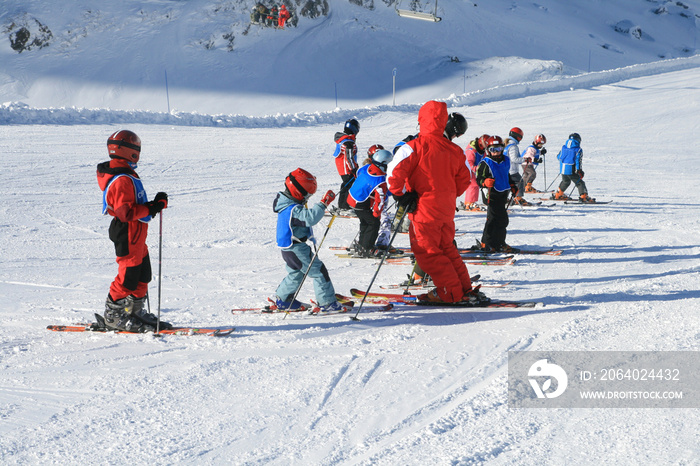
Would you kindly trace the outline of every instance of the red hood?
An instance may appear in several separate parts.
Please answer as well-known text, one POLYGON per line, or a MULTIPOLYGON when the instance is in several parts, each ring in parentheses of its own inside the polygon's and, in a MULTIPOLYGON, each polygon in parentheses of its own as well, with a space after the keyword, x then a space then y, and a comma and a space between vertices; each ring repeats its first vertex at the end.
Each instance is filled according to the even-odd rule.
POLYGON ((447 105, 443 102, 432 101, 428 101, 419 110, 418 120, 421 134, 429 134, 435 136, 443 136, 448 119, 447 105))

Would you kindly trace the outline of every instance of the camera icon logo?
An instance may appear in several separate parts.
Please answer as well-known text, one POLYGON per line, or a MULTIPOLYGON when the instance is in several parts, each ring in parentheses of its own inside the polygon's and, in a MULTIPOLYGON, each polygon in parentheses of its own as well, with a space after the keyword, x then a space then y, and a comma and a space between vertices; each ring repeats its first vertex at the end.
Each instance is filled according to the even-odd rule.
POLYGON ((568 383, 568 378, 566 372, 559 366, 552 363, 548 363, 547 359, 542 359, 535 362, 530 368, 527 376, 540 378, 547 377, 540 387, 538 379, 530 378, 529 381, 538 398, 556 398, 563 394, 567 387, 568 383), (552 392, 552 379, 556 380, 556 387, 552 392))

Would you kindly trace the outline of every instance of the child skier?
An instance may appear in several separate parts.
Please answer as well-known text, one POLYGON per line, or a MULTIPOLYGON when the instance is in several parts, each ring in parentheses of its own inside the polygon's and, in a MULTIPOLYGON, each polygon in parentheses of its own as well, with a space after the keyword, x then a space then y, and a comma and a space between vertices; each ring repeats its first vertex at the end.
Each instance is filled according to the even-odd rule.
MULTIPOLYGON (((160 192, 149 202, 141 180, 135 171, 140 158, 141 140, 136 134, 128 130, 120 130, 109 136, 107 144, 110 161, 100 163, 97 167, 97 180, 100 188, 103 192, 103 215, 110 214, 113 218, 109 228, 109 236, 114 244, 118 266, 118 274, 113 281, 106 300, 104 318, 107 327, 118 330, 143 333, 156 331, 157 317, 143 309, 152 273, 150 259, 146 242, 149 221, 163 209, 167 207, 168 198, 166 193, 160 192)), ((167 322, 160 322, 160 328, 172 327, 167 322)))
POLYGON ((369 257, 378 256, 381 252, 375 245, 378 237, 381 224, 381 217, 386 205, 388 189, 386 182, 386 172, 388 163, 393 159, 392 153, 381 148, 375 152, 358 171, 356 180, 350 189, 348 199, 349 205, 354 208, 360 222, 359 238, 356 247, 356 253, 362 257, 369 257))
POLYGON ((480 187, 488 188, 488 193, 486 197, 486 202, 488 206, 487 217, 481 240, 480 249, 492 252, 501 252, 508 253, 517 252, 517 249, 511 247, 505 243, 509 221, 506 204, 510 192, 517 193, 517 186, 511 185, 509 177, 510 159, 502 153, 504 149, 502 139, 498 136, 492 136, 487 142, 486 156, 477 168, 477 182, 480 187))
MULTIPOLYGON (((473 180, 476 180, 476 171, 477 167, 483 158, 486 147, 486 142, 491 136, 484 134, 481 136, 471 141, 465 150, 466 164, 470 171, 473 180)), ((477 211, 481 210, 477 205, 479 194, 479 187, 477 183, 471 182, 465 193, 464 204, 464 210, 477 211)))
POLYGON ((337 302, 334 288, 325 265, 317 258, 313 253, 307 242, 310 238, 314 242, 312 227, 321 220, 327 207, 335 198, 334 191, 328 190, 319 203, 309 208, 305 207, 305 203, 316 192, 317 186, 316 178, 306 170, 298 168, 288 175, 285 180, 285 190, 278 193, 273 204, 273 210, 278 214, 277 225, 277 246, 281 248, 288 275, 281 282, 276 291, 276 308, 282 310, 297 310, 312 309, 309 305, 303 304, 294 298, 308 269, 308 276, 314 279, 315 296, 321 312, 348 310, 347 307, 337 302))
POLYGON ((537 193, 538 191, 532 185, 532 184, 536 178, 536 169, 538 164, 542 162, 542 158, 546 153, 546 149, 543 147, 546 142, 546 137, 542 134, 538 134, 534 139, 531 145, 528 146, 522 154, 523 162, 523 173, 522 178, 525 185, 525 193, 537 193))
POLYGON ((577 133, 571 133, 569 138, 563 146, 557 157, 560 162, 560 172, 562 179, 557 192, 552 195, 552 199, 571 199, 565 194, 565 190, 569 187, 572 181, 578 189, 580 202, 590 203, 595 202, 595 199, 589 197, 586 186, 583 180, 584 173, 582 167, 583 150, 580 146, 581 140, 581 136, 577 133))
POLYGON ((357 170, 357 149, 355 141, 360 129, 360 123, 355 119, 350 119, 345 122, 343 132, 337 132, 334 137, 336 146, 333 155, 338 173, 342 180, 340 189, 338 195, 338 209, 343 210, 350 210, 347 200, 348 192, 354 181, 357 170))
POLYGON ((521 165, 525 160, 521 156, 518 144, 522 139, 524 134, 522 130, 518 127, 513 127, 509 133, 509 137, 504 141, 505 146, 504 153, 510 160, 510 170, 509 172, 510 184, 517 186, 517 192, 512 200, 518 204, 524 206, 530 206, 531 204, 523 198, 524 186, 523 178, 520 174, 521 165))

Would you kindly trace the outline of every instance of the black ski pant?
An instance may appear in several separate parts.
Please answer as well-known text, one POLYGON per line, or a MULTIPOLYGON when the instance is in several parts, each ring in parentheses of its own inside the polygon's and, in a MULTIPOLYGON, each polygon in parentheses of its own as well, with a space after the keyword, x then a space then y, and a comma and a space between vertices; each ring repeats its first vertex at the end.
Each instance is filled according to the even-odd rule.
POLYGON ((488 202, 487 217, 483 232, 481 241, 487 247, 497 249, 506 244, 507 227, 509 223, 509 219, 506 204, 511 190, 499 192, 491 188, 488 202))
POLYGON ((374 249, 376 241, 377 240, 381 223, 381 218, 374 216, 372 210, 356 209, 355 211, 360 221, 360 225, 358 243, 361 246, 366 250, 370 251, 374 249))
POLYGON ((341 175, 342 183, 338 195, 338 208, 347 210, 351 209, 347 201, 348 194, 350 189, 354 182, 355 178, 351 173, 347 175, 341 175))

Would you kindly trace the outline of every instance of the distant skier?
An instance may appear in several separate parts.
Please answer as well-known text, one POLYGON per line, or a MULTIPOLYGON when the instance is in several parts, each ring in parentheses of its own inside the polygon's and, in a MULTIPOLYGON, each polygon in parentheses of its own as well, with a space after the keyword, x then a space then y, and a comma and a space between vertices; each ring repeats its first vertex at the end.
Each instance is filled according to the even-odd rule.
POLYGON ((365 257, 377 257, 381 251, 375 246, 379 233, 382 213, 386 207, 388 189, 386 182, 386 175, 387 165, 393 158, 392 152, 382 149, 375 151, 363 166, 358 170, 356 179, 349 191, 348 203, 355 211, 360 221, 359 235, 356 247, 356 254, 365 257))
POLYGON ((521 155, 518 144, 523 138, 523 131, 518 127, 513 127, 509 133, 509 137, 504 142, 505 146, 504 153, 510 160, 510 168, 509 172, 510 184, 517 186, 517 191, 513 198, 513 202, 525 206, 531 205, 531 203, 527 201, 522 197, 524 192, 524 183, 523 178, 520 174, 520 169, 524 159, 521 155))
MULTIPOLYGON (((114 243, 118 273, 112 283, 106 300, 104 317, 106 324, 109 328, 132 332, 152 332, 156 330, 157 317, 143 309, 152 275, 151 264, 146 241, 149 221, 168 205, 168 195, 160 191, 151 202, 147 200, 147 195, 141 180, 135 171, 141 150, 141 139, 130 130, 119 130, 110 135, 107 142, 108 152, 111 160, 97 165, 97 180, 100 188, 103 192, 103 214, 113 216, 109 229, 109 238, 114 243)), ((170 324, 160 321, 160 328, 170 328, 170 324)))
POLYGON ((540 192, 531 185, 537 177, 536 169, 546 153, 546 149, 542 146, 547 142, 546 137, 542 134, 538 134, 533 141, 522 153, 523 163, 523 181, 525 184, 525 193, 535 193, 540 192))
POLYGON ((267 20, 267 16, 270 14, 269 9, 265 5, 261 3, 257 3, 253 9, 251 14, 251 18, 252 22, 260 24, 265 25, 267 20))
POLYGON ((278 15, 278 26, 281 30, 285 28, 285 23, 291 18, 291 14, 287 8, 285 4, 281 4, 278 15))
POLYGON ((267 18, 267 26, 274 27, 278 24, 278 8, 276 4, 273 4, 269 11, 267 18))
POLYGON ((480 244, 480 249, 485 251, 510 253, 518 251, 505 243, 509 221, 506 203, 510 193, 517 193, 517 185, 511 185, 509 176, 510 164, 509 158, 503 154, 504 148, 502 139, 498 136, 491 136, 487 142, 486 155, 477 168, 477 183, 483 188, 487 188, 486 202, 488 206, 487 217, 480 244))
POLYGON ((351 210, 347 200, 348 192, 355 179, 358 167, 357 160, 357 156, 356 137, 360 130, 360 123, 355 119, 350 119, 345 122, 343 131, 335 133, 334 140, 336 145, 333 155, 335 159, 336 167, 342 181, 338 196, 338 209, 343 210, 351 210))
POLYGON ((325 210, 335 198, 335 193, 329 189, 319 202, 309 208, 304 205, 317 189, 317 179, 305 169, 297 168, 285 178, 285 190, 277 194, 273 204, 273 210, 278 214, 276 236, 277 246, 281 248, 282 256, 286 264, 287 275, 276 289, 276 307, 282 310, 297 310, 311 307, 293 299, 302 282, 305 272, 309 270, 308 277, 313 278, 316 299, 321 312, 338 311, 347 308, 336 301, 334 288, 327 270, 323 263, 317 256, 309 269, 314 253, 306 241, 314 241, 312 226, 316 224, 323 218, 325 210))
POLYGON ((552 195, 552 199, 571 199, 565 194, 565 190, 569 187, 572 181, 578 189, 580 202, 591 203, 595 202, 595 199, 589 197, 586 185, 583 180, 584 174, 582 167, 583 151, 580 145, 581 141, 581 136, 577 133, 571 133, 556 158, 560 161, 560 171, 562 179, 559 185, 557 192, 552 195))

